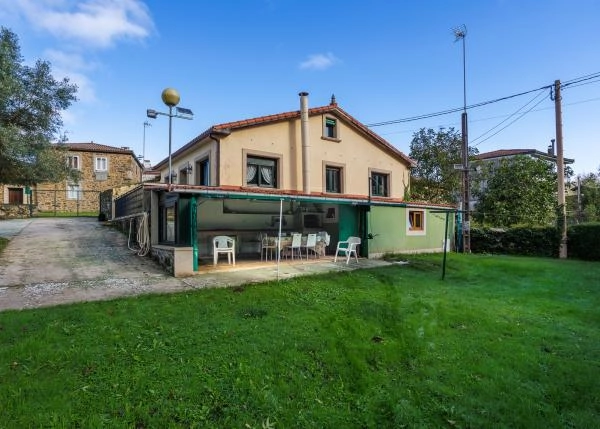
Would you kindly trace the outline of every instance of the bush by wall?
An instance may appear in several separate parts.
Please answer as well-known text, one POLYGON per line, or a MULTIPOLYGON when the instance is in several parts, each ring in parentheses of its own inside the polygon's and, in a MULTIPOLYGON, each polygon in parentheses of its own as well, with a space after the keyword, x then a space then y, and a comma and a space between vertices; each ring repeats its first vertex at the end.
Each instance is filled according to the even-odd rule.
MULTIPOLYGON (((476 253, 489 253, 549 257, 558 257, 558 251, 560 240, 557 230, 553 227, 516 227, 507 229, 495 228, 471 228, 471 252, 476 253)), ((586 223, 588 224, 569 225, 568 230, 567 252, 569 258, 600 261, 600 223, 586 223)))
POLYGON ((515 227, 506 229, 494 228, 471 228, 471 251, 475 253, 487 253, 520 255, 548 257, 554 257, 558 256, 559 239, 556 228, 552 227, 515 227))
POLYGON ((567 249, 568 257, 586 260, 600 261, 600 223, 588 223, 582 224, 572 225, 568 227, 568 240, 567 249))

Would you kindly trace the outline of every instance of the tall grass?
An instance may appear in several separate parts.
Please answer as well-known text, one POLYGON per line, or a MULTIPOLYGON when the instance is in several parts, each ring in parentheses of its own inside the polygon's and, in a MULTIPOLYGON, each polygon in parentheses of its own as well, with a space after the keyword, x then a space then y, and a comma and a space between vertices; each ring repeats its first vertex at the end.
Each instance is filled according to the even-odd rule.
POLYGON ((600 420, 600 387, 597 382, 600 365, 600 263, 529 258, 450 255, 445 281, 441 280, 440 256, 412 256, 409 265, 296 279, 228 289, 201 290, 189 293, 142 297, 26 311, 0 313, 0 427, 251 427, 379 428, 384 427, 552 427, 591 428, 600 420))

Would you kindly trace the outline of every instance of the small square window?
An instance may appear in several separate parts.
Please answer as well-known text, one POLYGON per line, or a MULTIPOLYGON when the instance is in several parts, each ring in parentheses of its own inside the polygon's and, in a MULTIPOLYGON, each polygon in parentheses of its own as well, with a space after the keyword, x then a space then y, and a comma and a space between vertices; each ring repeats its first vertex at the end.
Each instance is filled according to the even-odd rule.
POLYGON ((335 118, 327 117, 325 119, 324 133, 324 137, 330 138, 332 139, 336 139, 338 138, 338 134, 337 121, 335 118))
POLYGON ((342 168, 330 166, 326 166, 325 172, 326 178, 326 192, 331 193, 342 193, 342 168))
POLYGON ((414 231, 420 231, 424 230, 424 212, 419 210, 409 210, 409 230, 414 231))
POLYGON ((377 173, 371 173, 371 195, 376 196, 389 197, 389 174, 377 173))
POLYGON ((406 231, 407 235, 426 235, 426 214, 424 210, 419 209, 417 210, 413 209, 409 209, 407 212, 407 218, 406 231))

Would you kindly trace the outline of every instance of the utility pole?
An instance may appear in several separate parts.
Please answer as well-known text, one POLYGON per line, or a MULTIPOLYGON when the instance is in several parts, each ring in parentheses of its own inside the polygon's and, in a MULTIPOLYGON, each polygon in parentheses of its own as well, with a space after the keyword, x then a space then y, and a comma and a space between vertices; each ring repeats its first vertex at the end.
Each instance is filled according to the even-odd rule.
POLYGON ((559 249, 559 258, 563 259, 567 258, 567 233, 566 210, 565 198, 564 167, 563 141, 562 126, 561 91, 561 85, 560 80, 555 80, 554 87, 555 115, 556 137, 557 163, 557 174, 558 190, 557 188, 559 215, 558 224, 560 240, 559 249))
POLYGON ((466 95, 466 57, 465 40, 467 32, 466 25, 454 29, 455 41, 462 40, 463 66, 463 111, 461 115, 462 143, 462 169, 463 205, 462 214, 463 218, 462 227, 462 253, 470 253, 470 179, 469 175, 470 171, 469 161, 468 138, 468 125, 466 95))

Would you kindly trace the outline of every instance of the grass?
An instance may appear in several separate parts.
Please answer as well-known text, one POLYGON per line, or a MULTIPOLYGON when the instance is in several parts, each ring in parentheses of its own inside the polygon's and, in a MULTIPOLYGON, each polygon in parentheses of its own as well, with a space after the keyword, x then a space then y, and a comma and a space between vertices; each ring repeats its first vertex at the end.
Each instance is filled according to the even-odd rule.
POLYGON ((10 240, 4 237, 0 237, 0 254, 2 253, 7 246, 10 240))
POLYGON ((600 420, 600 280, 600 264, 576 261, 452 254, 449 258, 445 281, 441 281, 440 256, 411 256, 409 265, 302 278, 242 287, 97 302, 0 314, 0 427, 73 427, 150 428, 186 427, 291 428, 444 428, 516 427, 529 428, 591 428, 600 420))

